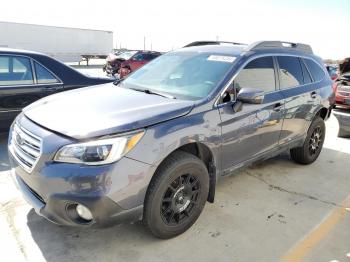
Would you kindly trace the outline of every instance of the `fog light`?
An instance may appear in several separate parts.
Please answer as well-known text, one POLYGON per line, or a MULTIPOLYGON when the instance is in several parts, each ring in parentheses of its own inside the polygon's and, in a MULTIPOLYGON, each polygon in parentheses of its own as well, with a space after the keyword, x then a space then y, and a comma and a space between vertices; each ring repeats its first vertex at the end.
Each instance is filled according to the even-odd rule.
POLYGON ((76 207, 76 210, 79 216, 85 220, 89 221, 93 219, 92 215, 89 209, 84 206, 80 204, 79 203, 76 207))

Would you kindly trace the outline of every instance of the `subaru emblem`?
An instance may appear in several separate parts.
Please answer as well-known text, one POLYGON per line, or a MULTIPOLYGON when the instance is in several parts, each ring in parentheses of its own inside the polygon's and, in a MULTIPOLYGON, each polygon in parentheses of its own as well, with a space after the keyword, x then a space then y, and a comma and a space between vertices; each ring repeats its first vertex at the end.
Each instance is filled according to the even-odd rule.
POLYGON ((23 145, 24 143, 24 141, 20 135, 21 134, 16 134, 16 140, 19 145, 23 145))

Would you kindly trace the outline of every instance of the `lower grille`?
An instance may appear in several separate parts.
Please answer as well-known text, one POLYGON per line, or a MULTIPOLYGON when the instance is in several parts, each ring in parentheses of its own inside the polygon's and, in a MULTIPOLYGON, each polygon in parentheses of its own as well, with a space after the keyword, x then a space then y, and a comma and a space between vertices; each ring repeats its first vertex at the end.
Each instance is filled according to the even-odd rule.
POLYGON ((15 124, 12 131, 10 144, 9 145, 9 150, 20 166, 26 170, 27 172, 31 172, 38 160, 41 154, 42 142, 41 138, 33 134, 27 130, 17 124, 15 124))
POLYGON ((42 197, 35 191, 30 187, 20 178, 29 191, 41 202, 44 204, 46 204, 46 203, 42 197))
POLYGON ((29 187, 28 186, 29 191, 40 201, 44 204, 46 204, 43 198, 32 189, 29 187))
POLYGON ((350 93, 338 91, 337 93, 342 96, 350 96, 350 93))

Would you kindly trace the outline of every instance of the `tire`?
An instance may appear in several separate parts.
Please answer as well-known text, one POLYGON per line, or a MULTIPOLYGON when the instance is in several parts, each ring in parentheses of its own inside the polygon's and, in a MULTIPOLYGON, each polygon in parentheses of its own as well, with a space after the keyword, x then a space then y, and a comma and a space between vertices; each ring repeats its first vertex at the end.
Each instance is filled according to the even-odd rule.
POLYGON ((310 126, 304 143, 301 147, 294 148, 290 150, 291 157, 295 162, 306 165, 314 162, 318 157, 322 149, 325 137, 326 130, 324 121, 321 117, 317 116, 313 121, 310 126))
POLYGON ((159 238, 166 239, 174 237, 184 232, 193 225, 201 213, 207 200, 209 189, 209 175, 206 167, 200 159, 193 155, 186 152, 178 151, 169 156, 161 165, 154 176, 150 184, 146 195, 143 219, 144 224, 149 228, 153 235, 159 238))

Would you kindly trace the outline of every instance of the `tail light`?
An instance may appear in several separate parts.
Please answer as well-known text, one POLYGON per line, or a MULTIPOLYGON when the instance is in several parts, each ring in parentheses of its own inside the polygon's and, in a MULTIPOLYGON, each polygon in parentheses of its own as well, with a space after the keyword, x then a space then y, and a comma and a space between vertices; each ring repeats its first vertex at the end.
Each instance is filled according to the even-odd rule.
POLYGON ((336 80, 338 77, 338 75, 337 74, 333 74, 331 77, 332 80, 336 80))

